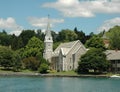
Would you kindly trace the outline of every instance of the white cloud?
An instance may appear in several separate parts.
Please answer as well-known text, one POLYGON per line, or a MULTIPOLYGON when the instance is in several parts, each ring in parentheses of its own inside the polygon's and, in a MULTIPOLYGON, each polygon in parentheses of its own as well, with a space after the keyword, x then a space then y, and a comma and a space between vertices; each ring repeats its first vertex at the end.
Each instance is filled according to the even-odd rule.
POLYGON ((16 29, 10 32, 10 34, 15 34, 17 36, 22 32, 23 28, 22 27, 17 29, 16 29))
POLYGON ((108 20, 106 20, 101 27, 98 28, 98 30, 99 32, 105 30, 107 31, 111 28, 117 25, 120 26, 120 17, 118 17, 108 20))
POLYGON ((23 30, 22 26, 19 26, 16 22, 14 18, 10 17, 9 17, 6 19, 0 18, 0 29, 10 30, 10 32, 8 33, 13 34, 14 32, 15 35, 19 35, 20 32, 21 34, 22 28, 23 30))
MULTIPOLYGON (((47 27, 48 19, 47 17, 42 18, 30 17, 28 19, 29 22, 32 26, 37 27, 46 28, 47 27)), ((64 21, 64 19, 49 19, 51 26, 52 27, 57 23, 63 23, 64 21)))
POLYGON ((43 4, 43 7, 52 8, 54 8, 61 12, 62 12, 63 15, 67 17, 91 17, 95 16, 96 13, 120 13, 120 9, 119 11, 120 5, 120 0, 57 0, 56 2, 48 3, 43 4))

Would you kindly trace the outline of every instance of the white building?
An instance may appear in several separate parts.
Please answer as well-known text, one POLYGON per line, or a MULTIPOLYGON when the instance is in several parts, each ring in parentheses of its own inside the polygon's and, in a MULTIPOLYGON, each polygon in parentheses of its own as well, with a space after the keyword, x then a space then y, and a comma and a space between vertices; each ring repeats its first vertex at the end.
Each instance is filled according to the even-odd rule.
POLYGON ((66 71, 73 70, 77 69, 78 65, 78 62, 81 56, 81 55, 85 54, 87 50, 84 46, 79 40, 66 43, 61 43, 53 52, 53 40, 51 34, 50 27, 50 23, 48 22, 46 33, 45 37, 44 42, 45 49, 44 50, 43 57, 50 62, 51 68, 58 71, 66 71))

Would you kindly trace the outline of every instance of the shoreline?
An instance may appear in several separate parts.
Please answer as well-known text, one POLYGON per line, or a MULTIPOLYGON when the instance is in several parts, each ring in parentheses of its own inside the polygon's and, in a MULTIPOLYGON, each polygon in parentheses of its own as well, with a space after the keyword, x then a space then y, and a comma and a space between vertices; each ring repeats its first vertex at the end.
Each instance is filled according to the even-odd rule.
POLYGON ((22 77, 26 76, 31 77, 33 76, 34 78, 34 76, 39 77, 77 77, 75 78, 80 77, 89 77, 102 78, 110 78, 110 76, 108 75, 93 75, 87 74, 75 75, 71 75, 63 74, 65 75, 57 74, 47 74, 33 73, 24 73, 18 72, 14 72, 12 73, 0 73, 0 77, 3 76, 15 76, 22 77))

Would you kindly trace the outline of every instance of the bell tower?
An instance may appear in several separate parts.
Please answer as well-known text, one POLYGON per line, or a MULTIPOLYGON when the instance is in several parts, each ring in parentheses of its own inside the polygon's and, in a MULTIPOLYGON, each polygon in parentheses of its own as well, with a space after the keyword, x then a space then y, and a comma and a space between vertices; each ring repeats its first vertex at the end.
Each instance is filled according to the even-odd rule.
POLYGON ((48 19, 47 28, 45 33, 44 46, 45 47, 44 50, 43 57, 50 62, 51 62, 52 55, 53 51, 53 41, 50 29, 50 21, 49 16, 48 14, 48 19))

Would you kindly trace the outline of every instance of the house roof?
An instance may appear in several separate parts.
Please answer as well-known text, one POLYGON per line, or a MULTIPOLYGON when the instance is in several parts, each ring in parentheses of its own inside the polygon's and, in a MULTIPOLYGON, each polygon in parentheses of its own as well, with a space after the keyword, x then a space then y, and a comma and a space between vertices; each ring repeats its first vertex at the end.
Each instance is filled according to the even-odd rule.
POLYGON ((64 43, 62 43, 55 49, 54 54, 57 54, 55 55, 59 54, 60 50, 61 50, 63 55, 66 55, 73 47, 78 41, 79 43, 79 40, 70 42, 64 43))
POLYGON ((120 60, 120 50, 108 50, 104 53, 107 55, 107 59, 110 60, 120 60))

